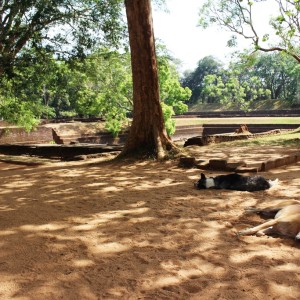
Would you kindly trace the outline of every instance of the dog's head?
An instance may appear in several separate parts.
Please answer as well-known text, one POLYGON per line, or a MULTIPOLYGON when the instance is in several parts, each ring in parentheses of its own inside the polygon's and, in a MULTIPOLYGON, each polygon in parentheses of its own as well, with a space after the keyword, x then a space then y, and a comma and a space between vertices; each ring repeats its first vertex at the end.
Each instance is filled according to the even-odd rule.
POLYGON ((198 189, 206 189, 207 187, 206 182, 206 178, 205 174, 201 173, 200 181, 199 179, 198 181, 194 183, 194 187, 198 189))

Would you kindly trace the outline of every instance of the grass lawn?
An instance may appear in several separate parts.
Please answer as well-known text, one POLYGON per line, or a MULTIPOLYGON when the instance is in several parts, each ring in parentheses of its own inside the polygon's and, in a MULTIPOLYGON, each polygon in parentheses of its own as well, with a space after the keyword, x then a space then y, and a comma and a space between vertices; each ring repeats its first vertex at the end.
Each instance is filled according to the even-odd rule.
MULTIPOLYGON (((293 109, 293 103, 276 99, 266 99, 268 100, 263 100, 255 101, 251 103, 249 108, 252 110, 268 110, 289 109, 293 109)), ((189 108, 190 113, 191 112, 208 111, 222 111, 224 110, 224 106, 222 104, 218 103, 198 103, 193 105, 192 104, 189 108)), ((237 107, 232 106, 231 108, 227 108, 227 110, 241 110, 237 107)))
POLYGON ((238 125, 245 124, 300 124, 300 116, 298 117, 249 117, 241 118, 243 117, 229 118, 175 118, 176 126, 192 125, 211 124, 240 124, 238 125))
POLYGON ((272 135, 258 138, 252 138, 254 139, 236 141, 227 143, 227 144, 232 143, 233 146, 261 146, 265 145, 274 146, 295 146, 299 148, 300 150, 300 129, 297 129, 297 130, 289 132, 290 133, 272 135))

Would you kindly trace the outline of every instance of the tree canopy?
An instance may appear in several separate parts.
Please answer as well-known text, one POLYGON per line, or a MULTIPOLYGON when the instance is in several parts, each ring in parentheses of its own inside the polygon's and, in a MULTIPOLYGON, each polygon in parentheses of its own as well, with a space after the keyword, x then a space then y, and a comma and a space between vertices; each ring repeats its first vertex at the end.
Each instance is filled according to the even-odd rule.
POLYGON ((86 0, 82 1, 74 0, 0 0, 0 74, 11 74, 14 66, 23 61, 22 56, 22 50, 27 47, 37 49, 43 49, 54 54, 59 57, 79 56, 83 56, 88 50, 105 43, 116 46, 124 36, 124 25, 121 17, 123 2, 122 0, 86 0))
POLYGON ((300 50, 299 46, 300 32, 299 20, 300 14, 300 0, 277 0, 273 1, 278 7, 278 14, 270 20, 270 24, 273 30, 274 35, 278 38, 278 42, 271 38, 268 33, 260 35, 257 27, 254 21, 254 7, 261 5, 264 0, 235 0, 231 1, 221 0, 208 0, 201 6, 199 23, 204 29, 210 25, 215 24, 233 33, 232 40, 228 41, 228 45, 232 46, 236 44, 236 36, 238 35, 252 41, 254 51, 260 50, 266 52, 277 51, 286 53, 295 59, 300 64, 300 50))

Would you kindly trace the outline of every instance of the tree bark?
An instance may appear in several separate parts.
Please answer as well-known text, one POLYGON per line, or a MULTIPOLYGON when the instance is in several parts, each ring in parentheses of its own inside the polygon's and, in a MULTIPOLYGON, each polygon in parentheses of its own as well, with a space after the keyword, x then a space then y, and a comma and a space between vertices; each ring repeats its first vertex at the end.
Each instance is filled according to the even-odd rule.
POLYGON ((131 52, 131 59, 133 79, 133 119, 129 134, 123 151, 120 156, 151 156, 155 155, 159 159, 165 157, 167 151, 176 148, 167 135, 164 124, 162 109, 160 103, 157 63, 156 59, 151 6, 151 0, 145 0, 140 1, 134 0, 125 0, 126 11, 131 52))

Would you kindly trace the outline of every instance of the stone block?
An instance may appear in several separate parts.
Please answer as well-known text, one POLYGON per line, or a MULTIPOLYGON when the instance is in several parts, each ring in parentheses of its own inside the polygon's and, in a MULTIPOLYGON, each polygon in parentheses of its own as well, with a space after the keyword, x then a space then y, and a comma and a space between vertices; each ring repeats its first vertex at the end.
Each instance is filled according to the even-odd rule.
POLYGON ((261 171, 267 171, 271 169, 275 168, 275 162, 274 160, 270 160, 268 161, 267 161, 263 163, 262 162, 262 166, 261 171))
POLYGON ((285 165, 286 165, 286 158, 284 157, 276 159, 274 161, 275 166, 274 167, 276 168, 281 167, 285 165))
POLYGON ((179 163, 179 167, 188 168, 193 168, 195 165, 196 161, 195 157, 180 157, 179 163))
POLYGON ((223 170, 225 171, 227 167, 227 160, 219 159, 212 159, 210 160, 209 161, 209 168, 213 170, 223 170))

